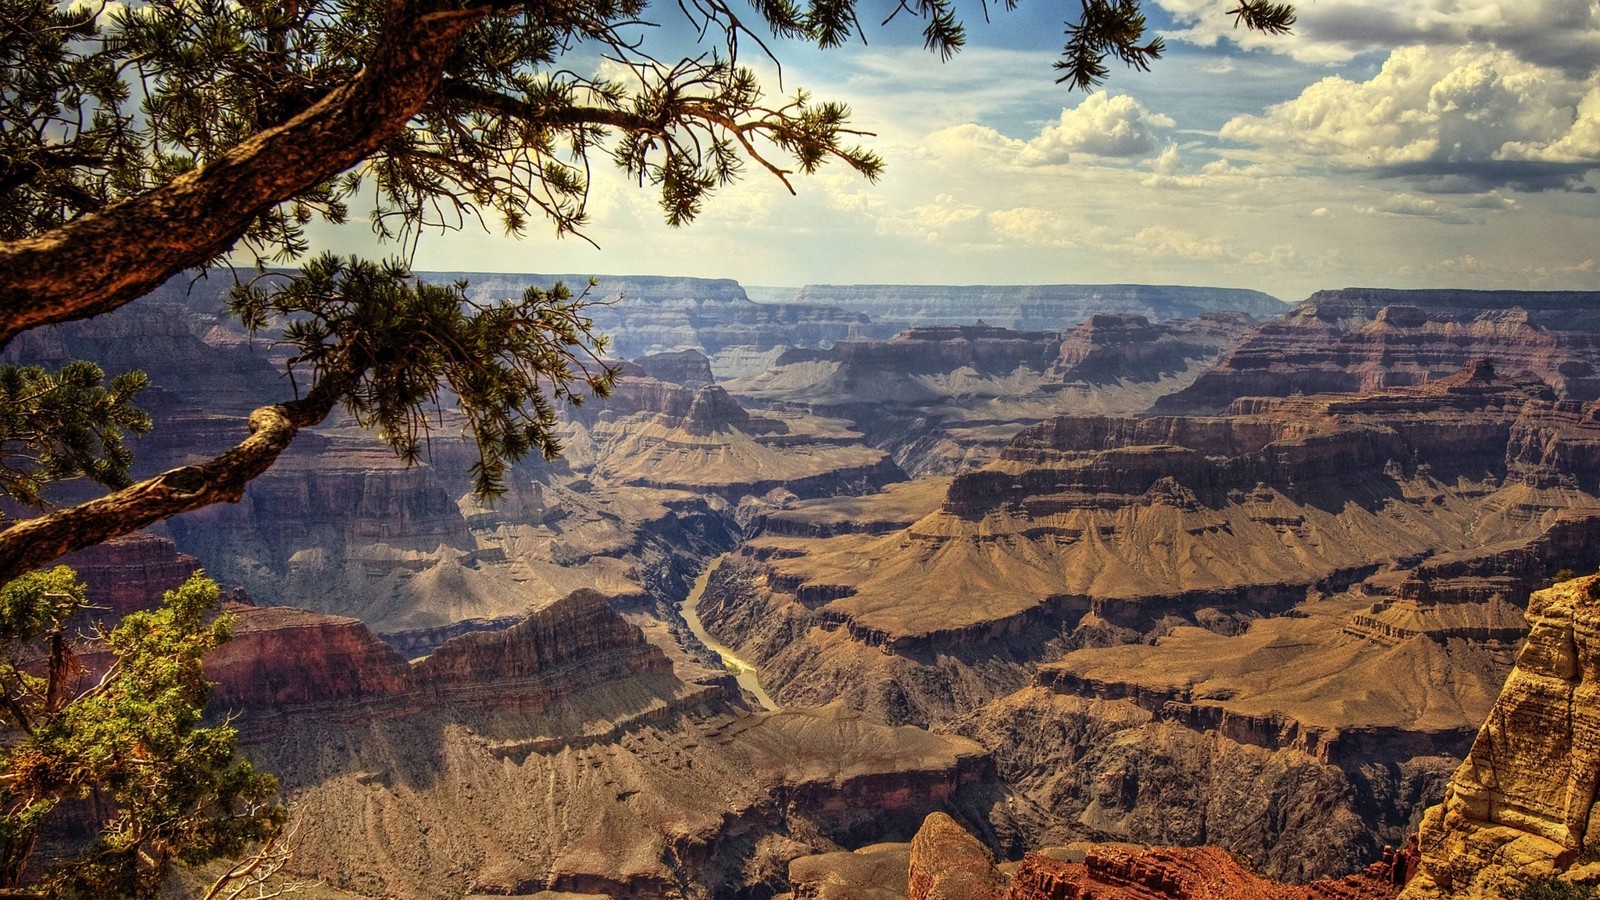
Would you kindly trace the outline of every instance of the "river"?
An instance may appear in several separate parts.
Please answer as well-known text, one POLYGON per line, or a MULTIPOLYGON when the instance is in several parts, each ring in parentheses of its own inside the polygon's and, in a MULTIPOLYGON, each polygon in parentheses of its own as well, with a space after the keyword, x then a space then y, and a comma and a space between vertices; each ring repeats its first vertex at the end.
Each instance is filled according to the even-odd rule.
POLYGON ((719 567, 726 558, 725 554, 714 559, 696 580, 688 597, 680 608, 692 634, 721 658, 726 669, 735 676, 737 683, 756 697, 763 707, 769 710, 778 710, 779 706, 764 690, 754 667, 741 659, 727 646, 719 642, 706 631, 698 614, 698 606, 713 571, 719 567))

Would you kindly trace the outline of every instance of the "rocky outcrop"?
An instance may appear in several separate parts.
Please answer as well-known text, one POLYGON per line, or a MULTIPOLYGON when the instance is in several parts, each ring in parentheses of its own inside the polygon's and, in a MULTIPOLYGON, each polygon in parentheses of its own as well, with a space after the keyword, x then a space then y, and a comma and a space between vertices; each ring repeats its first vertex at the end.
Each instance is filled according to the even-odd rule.
POLYGON ((1576 292, 1465 291, 1411 291, 1372 289, 1317 292, 1284 317, 1262 324, 1219 363, 1188 387, 1160 400, 1154 409, 1161 412, 1220 412, 1237 398, 1337 392, 1367 392, 1395 386, 1415 385, 1452 373, 1474 357, 1491 357, 1503 372, 1529 370, 1555 387, 1562 396, 1587 401, 1600 397, 1600 323, 1592 311, 1599 294, 1576 292))
POLYGON ((175 590, 199 568, 199 561, 187 554, 180 553, 170 540, 147 532, 135 532, 61 557, 55 564, 72 566, 85 586, 93 618, 115 620, 133 611, 151 608, 158 604, 165 592, 175 590))
POLYGON ((1022 330, 1062 330, 1076 325, 1094 314, 1107 313, 1141 315, 1153 321, 1188 318, 1220 310, 1240 310, 1259 317, 1277 315, 1286 309, 1280 301, 1257 291, 1219 288, 1152 285, 984 285, 962 286, 916 285, 806 285, 795 298, 796 303, 826 304, 906 325, 968 325, 979 319, 1004 327, 1022 330))
POLYGON ((697 388, 713 383, 715 379, 709 359, 701 352, 690 349, 679 351, 654 354, 636 359, 635 364, 652 378, 693 388, 697 388))
POLYGON ((521 703, 533 698, 543 701, 546 692, 577 693, 630 676, 672 672, 671 662, 634 627, 619 617, 600 593, 581 589, 543 608, 512 627, 499 631, 470 633, 449 640, 416 666, 417 680, 458 702, 482 691, 481 700, 513 694, 521 703))
POLYGON ((795 900, 906 900, 910 844, 884 842, 849 851, 840 851, 799 857, 789 862, 788 878, 795 900))
POLYGON ((1159 325, 1140 315, 1097 314, 1062 337, 1061 348, 1053 370, 1065 381, 1105 386, 1119 381, 1154 382, 1182 373, 1196 360, 1213 361, 1253 323, 1246 313, 1209 313, 1194 319, 1159 325))
POLYGON ((1213 847, 1179 848, 1160 847, 1143 850, 1091 848, 1081 863, 1068 863, 1040 855, 1030 855, 1022 862, 1006 900, 1392 900, 1398 890, 1390 866, 1379 864, 1345 878, 1324 880, 1301 886, 1278 885, 1249 872, 1230 855, 1213 847))
POLYGON ((1429 809, 1420 829, 1421 874, 1402 896, 1409 898, 1480 898, 1513 896, 1530 882, 1568 870, 1600 837, 1595 825, 1600 812, 1596 797, 1600 766, 1600 575, 1566 582, 1534 595, 1527 612, 1531 630, 1517 663, 1464 762, 1452 778, 1442 804, 1429 809))
POLYGON ((989 850, 944 813, 934 813, 927 818, 911 842, 909 862, 907 900, 999 900, 1006 896, 1006 880, 996 868, 989 850))
POLYGON ((414 675, 407 661, 355 619, 318 614, 293 608, 235 606, 228 609, 233 618, 232 639, 211 651, 204 660, 204 675, 215 683, 209 709, 226 713, 247 709, 256 711, 350 700, 396 696, 416 686, 414 675))
POLYGON ((1127 845, 1091 845, 1026 855, 1010 879, 1002 874, 984 847, 946 814, 931 814, 911 844, 907 900, 939 898, 989 898, 1002 900, 1394 900, 1407 872, 1408 857, 1390 851, 1383 860, 1353 875, 1295 886, 1272 882, 1246 869, 1231 854, 1214 847, 1166 847, 1138 848, 1127 845))
POLYGON ((860 445, 858 433, 849 431, 840 423, 798 413, 750 414, 722 386, 710 384, 695 391, 686 406, 674 414, 643 412, 622 418, 601 415, 581 435, 583 450, 573 454, 573 463, 585 467, 596 481, 609 486, 635 486, 721 497, 733 503, 780 489, 802 498, 868 492, 904 476, 883 452, 860 445))
POLYGON ((816 414, 848 418, 873 445, 889 450, 901 466, 918 475, 952 471, 993 456, 1018 427, 1044 420, 1066 408, 1092 412, 1135 412, 1193 379, 1247 329, 1251 320, 1245 314, 1211 314, 1198 319, 1154 324, 1142 316, 1100 314, 1067 333, 1017 331, 983 324, 912 327, 889 341, 839 343, 830 350, 790 350, 759 376, 729 381, 730 391, 755 401, 805 407, 816 414))

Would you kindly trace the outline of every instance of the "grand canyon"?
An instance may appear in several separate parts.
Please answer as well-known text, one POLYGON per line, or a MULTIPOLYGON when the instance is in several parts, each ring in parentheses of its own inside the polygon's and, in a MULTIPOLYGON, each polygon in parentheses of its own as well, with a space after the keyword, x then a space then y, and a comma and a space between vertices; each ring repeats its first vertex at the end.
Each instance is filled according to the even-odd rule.
MULTIPOLYGON (((754 302, 736 282, 642 276, 601 280, 614 299, 595 314, 616 341, 616 392, 562 413, 563 459, 515 466, 497 503, 472 497, 466 448, 446 423, 412 466, 346 419, 309 431, 241 497, 69 556, 100 605, 116 613, 146 607, 202 567, 230 594, 235 637, 206 658, 213 718, 232 721, 247 757, 279 777, 298 831, 290 868, 325 897, 1262 898, 1510 897, 1543 877, 1600 881, 1594 853, 1600 586, 1600 294, 1328 289, 1292 305, 1253 291, 1123 285, 1005 287, 813 286, 754 302)), ((113 315, 22 335, 5 350, 8 361, 53 365, 77 357, 150 372, 157 428, 134 448, 144 473, 185 465, 237 442, 252 407, 287 398, 281 346, 218 315, 221 281, 182 279, 113 315)), ((465 275, 475 296, 490 299, 558 276, 465 275)))

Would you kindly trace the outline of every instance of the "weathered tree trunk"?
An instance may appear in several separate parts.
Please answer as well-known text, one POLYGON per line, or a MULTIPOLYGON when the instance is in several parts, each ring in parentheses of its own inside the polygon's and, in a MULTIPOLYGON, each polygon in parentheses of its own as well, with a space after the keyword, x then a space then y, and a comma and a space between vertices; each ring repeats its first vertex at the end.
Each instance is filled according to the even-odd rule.
POLYGON ((250 481, 269 469, 301 429, 320 423, 336 404, 339 393, 324 381, 304 399, 258 409, 249 416, 250 435, 233 448, 201 464, 173 469, 100 498, 17 523, 0 532, 0 585, 40 567, 65 554, 134 531, 179 514, 219 502, 237 502, 250 481))
POLYGON ((42 235, 0 245, 0 349, 19 332, 41 325, 79 319, 110 311, 150 291, 175 274, 212 259, 231 248, 254 218, 275 204, 355 166, 403 128, 439 87, 441 74, 459 35, 491 13, 489 6, 460 6, 440 0, 391 0, 383 31, 366 66, 351 80, 287 122, 255 134, 203 166, 145 194, 80 217, 42 235))

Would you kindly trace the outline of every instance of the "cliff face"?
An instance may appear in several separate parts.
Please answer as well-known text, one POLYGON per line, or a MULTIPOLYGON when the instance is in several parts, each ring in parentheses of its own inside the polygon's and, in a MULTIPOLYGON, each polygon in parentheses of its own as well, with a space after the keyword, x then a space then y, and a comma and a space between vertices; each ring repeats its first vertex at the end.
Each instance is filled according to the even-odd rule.
POLYGON ((690 659, 658 622, 626 620, 595 592, 576 592, 496 634, 471 634, 448 641, 426 660, 408 666, 353 621, 283 609, 238 610, 238 638, 205 661, 208 676, 220 680, 212 708, 236 713, 246 753, 280 778, 306 817, 296 870, 363 895, 455 898, 467 893, 528 895, 546 889, 627 897, 712 897, 747 888, 761 894, 781 887, 788 858, 881 838, 908 839, 928 812, 940 808, 987 809, 999 793, 984 749, 965 739, 888 726, 841 708, 750 714, 729 676, 690 659))
POLYGON ((1531 628, 1517 663, 1463 763, 1451 779, 1443 803, 1429 809, 1420 829, 1421 875, 1402 895, 1408 898, 1484 898, 1516 895, 1530 881, 1567 871, 1600 837, 1596 788, 1600 776, 1600 575, 1559 584, 1533 595, 1527 614, 1531 628))
POLYGON ((704 354, 694 350, 684 350, 676 352, 659 353, 641 358, 635 362, 648 376, 665 381, 695 388, 710 384, 715 380, 709 360, 704 354))
POLYGON ((1064 381, 1101 385, 1122 381, 1155 382, 1182 372, 1196 360, 1214 361, 1253 322, 1245 313, 1210 313, 1200 317, 1166 325, 1155 325, 1143 316, 1096 314, 1064 336, 1055 368, 1064 381))
POLYGON ((887 341, 842 342, 827 350, 789 350, 758 376, 728 382, 731 392, 756 401, 804 407, 817 414, 848 418, 870 443, 889 451, 900 466, 913 474, 949 473, 992 458, 1017 429, 1049 418, 1067 407, 1087 412, 1136 412, 1160 396, 1187 384, 1247 329, 1251 320, 1245 314, 1210 314, 1197 319, 1153 324, 1144 316, 1097 314, 1068 333, 1018 331, 981 324, 914 327, 887 341))
POLYGON ((212 651, 204 661, 205 676, 216 683, 211 698, 211 710, 265 709, 399 695, 415 686, 413 674, 405 659, 378 639, 357 620, 282 607, 230 607, 234 620, 233 639, 212 651))
MULTIPOLYGON (((991 467, 954 477, 940 505, 906 528, 802 531, 799 511, 767 517, 784 531, 749 542, 714 574, 699 609, 713 634, 759 665, 767 691, 787 704, 836 697, 888 719, 952 729, 990 747, 1003 778, 1043 812, 1028 834, 1053 841, 1098 836, 1141 842, 1211 842, 1239 854, 1274 877, 1300 881, 1357 868, 1404 839, 1487 713, 1520 637, 1517 606, 1558 569, 1599 566, 1600 496, 1592 492, 1588 451, 1600 432, 1584 404, 1558 400, 1540 383, 1477 363, 1420 388, 1242 403, 1230 417, 1060 417, 1020 432, 991 467)), ((905 515, 899 499, 886 497, 885 523, 905 515)))
MULTIPOLYGON (((813 302, 759 304, 752 302, 738 283, 728 279, 683 278, 660 276, 603 276, 590 297, 601 303, 587 310, 600 331, 613 337, 616 352, 630 358, 659 352, 695 348, 714 356, 732 346, 762 349, 784 346, 815 346, 864 337, 887 337, 896 330, 894 326, 875 326, 867 315, 813 302)), ((508 275, 489 273, 439 273, 440 278, 467 277, 470 295, 477 299, 519 295, 528 284, 549 285, 559 280, 571 285, 587 285, 588 276, 508 275)))
POLYGON ((909 325, 967 325, 980 318, 991 324, 1022 330, 1060 330, 1077 325, 1095 313, 1132 314, 1158 320, 1189 318, 1213 311, 1238 310, 1260 317, 1277 315, 1285 310, 1284 304, 1266 294, 1248 290, 1162 285, 990 285, 959 286, 913 285, 806 285, 795 298, 796 302, 826 304, 909 325))
POLYGON ((114 620, 133 611, 150 608, 158 603, 165 592, 175 590, 199 568, 198 560, 187 554, 179 553, 170 540, 145 532, 135 532, 62 557, 54 563, 73 567, 86 587, 90 605, 105 609, 92 611, 95 617, 114 620))
POLYGON ((1220 412, 1237 398, 1336 392, 1366 392, 1394 386, 1416 385, 1456 370, 1473 357, 1492 357, 1503 372, 1531 370, 1565 397, 1587 401, 1600 397, 1600 323, 1591 309, 1600 295, 1572 292, 1413 291, 1349 289, 1318 292, 1285 317, 1264 323, 1215 367, 1184 389, 1160 400, 1155 409, 1162 412, 1220 412))

